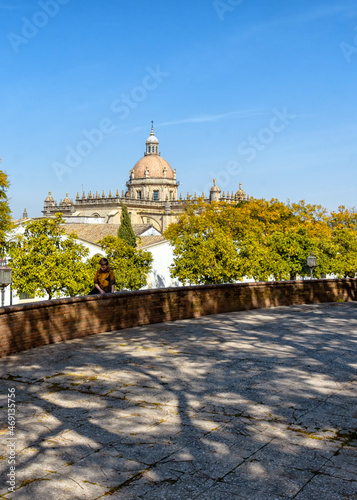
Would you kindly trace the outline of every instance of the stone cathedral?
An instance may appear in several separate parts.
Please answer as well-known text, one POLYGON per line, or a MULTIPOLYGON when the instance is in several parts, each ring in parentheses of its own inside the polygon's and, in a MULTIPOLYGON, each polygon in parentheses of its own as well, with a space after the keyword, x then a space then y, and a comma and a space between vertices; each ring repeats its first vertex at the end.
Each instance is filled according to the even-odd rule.
MULTIPOLYGON (((129 172, 129 179, 126 184, 127 190, 119 194, 118 190, 111 192, 107 195, 103 192, 77 194, 75 201, 70 199, 68 195, 58 204, 53 198, 50 192, 44 202, 43 214, 45 217, 52 216, 57 212, 61 212, 67 223, 120 224, 121 216, 121 202, 126 205, 133 225, 142 224, 150 224, 160 233, 183 212, 185 203, 190 199, 195 199, 196 195, 178 198, 178 192, 179 183, 176 177, 176 171, 159 153, 159 142, 154 133, 153 124, 150 135, 146 141, 146 151, 144 155, 129 172)), ((225 201, 234 203, 246 200, 247 197, 240 184, 237 193, 229 195, 221 192, 214 178, 212 187, 208 198, 203 200, 207 203, 214 201, 225 201)))

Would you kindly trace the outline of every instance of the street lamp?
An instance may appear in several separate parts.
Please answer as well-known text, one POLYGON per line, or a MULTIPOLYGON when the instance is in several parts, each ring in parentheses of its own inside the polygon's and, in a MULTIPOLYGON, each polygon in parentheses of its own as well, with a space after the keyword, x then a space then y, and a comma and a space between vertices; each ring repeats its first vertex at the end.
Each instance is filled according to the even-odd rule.
POLYGON ((310 268, 310 279, 313 279, 313 270, 316 266, 316 257, 312 251, 309 256, 307 258, 307 264, 310 268))
POLYGON ((6 287, 11 284, 12 280, 11 281, 12 275, 12 269, 5 264, 7 264, 6 259, 7 258, 0 258, 0 277, 1 299, 1 306, 4 306, 4 302, 5 290, 6 287))

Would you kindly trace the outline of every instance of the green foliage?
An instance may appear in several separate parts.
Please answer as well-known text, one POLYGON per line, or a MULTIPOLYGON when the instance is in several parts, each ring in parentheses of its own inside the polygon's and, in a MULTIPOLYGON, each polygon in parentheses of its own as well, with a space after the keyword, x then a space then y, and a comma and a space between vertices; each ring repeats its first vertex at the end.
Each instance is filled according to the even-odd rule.
POLYGON ((234 205, 221 202, 208 205, 200 202, 188 204, 185 211, 174 224, 170 225, 164 234, 174 248, 174 263, 171 269, 171 275, 184 283, 208 284, 213 283, 227 283, 241 280, 246 277, 259 281, 292 279, 311 275, 306 261, 312 250, 317 258, 317 266, 314 271, 314 276, 318 277, 325 274, 334 274, 338 276, 355 276, 357 269, 357 212, 340 207, 338 212, 328 215, 326 209, 318 205, 309 205, 303 201, 290 205, 274 199, 270 201, 251 199, 247 202, 234 205))
POLYGON ((136 241, 136 236, 133 229, 128 211, 126 206, 120 201, 121 207, 122 209, 121 224, 118 230, 118 235, 117 233, 118 238, 125 240, 129 245, 135 248, 137 246, 136 241))
POLYGON ((77 242, 75 233, 68 236, 59 225, 64 222, 60 214, 56 214, 55 218, 46 218, 26 223, 24 234, 17 237, 16 242, 10 250, 11 264, 13 271, 13 286, 19 293, 25 292, 32 296, 36 295, 43 297, 48 294, 49 299, 65 295, 73 296, 85 293, 87 283, 89 279, 88 269, 82 259, 88 255, 88 250, 81 244, 77 242))
POLYGON ((217 228, 214 230, 201 231, 194 234, 183 234, 176 240, 176 244, 174 250, 174 263, 171 267, 171 276, 179 278, 183 283, 198 284, 208 284, 229 283, 241 279, 242 275, 239 271, 237 256, 237 251, 234 242, 221 229, 217 228))
POLYGON ((188 205, 186 211, 180 218, 178 222, 169 226, 164 235, 170 242, 174 248, 174 262, 171 268, 171 277, 177 277, 182 283, 197 284, 210 284, 227 283, 243 279, 244 275, 237 260, 238 253, 233 239, 228 224, 222 229, 219 221, 220 213, 217 205, 206 206, 202 203, 196 205, 188 205))
POLYGON ((348 209, 343 206, 339 206, 338 212, 332 212, 329 221, 329 223, 332 229, 333 239, 333 243, 335 251, 335 256, 333 264, 333 268, 338 277, 355 277, 357 270, 357 213, 354 208, 352 209, 348 209))
POLYGON ((84 290, 83 295, 87 295, 94 287, 94 276, 96 272, 99 268, 100 266, 99 261, 104 256, 100 254, 96 254, 90 258, 86 260, 86 267, 87 273, 83 283, 83 286, 84 290))
POLYGON ((5 251, 7 247, 6 238, 6 233, 10 230, 12 226, 11 219, 11 211, 9 205, 7 194, 7 190, 9 187, 9 183, 7 175, 2 171, 0 169, 0 256, 4 256, 5 251))
POLYGON ((153 257, 150 252, 144 251, 133 247, 125 240, 111 236, 108 236, 99 241, 99 243, 105 252, 110 266, 114 271, 116 278, 116 288, 121 289, 137 290, 147 285, 147 274, 151 271, 153 257))

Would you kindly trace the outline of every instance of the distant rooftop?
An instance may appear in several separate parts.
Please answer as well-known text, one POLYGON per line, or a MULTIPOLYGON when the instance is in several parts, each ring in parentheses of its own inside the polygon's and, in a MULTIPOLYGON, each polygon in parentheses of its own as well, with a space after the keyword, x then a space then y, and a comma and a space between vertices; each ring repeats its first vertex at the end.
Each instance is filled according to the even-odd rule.
MULTIPOLYGON (((65 230, 67 234, 76 233, 78 238, 87 242, 96 244, 100 240, 107 236, 117 236, 117 234, 120 224, 87 224, 83 223, 81 224, 75 223, 73 224, 65 224, 61 226, 65 230)), ((135 224, 133 226, 132 225, 135 235, 141 238, 141 247, 160 241, 164 241, 166 239, 161 235, 157 235, 139 236, 154 226, 150 224, 135 224)))

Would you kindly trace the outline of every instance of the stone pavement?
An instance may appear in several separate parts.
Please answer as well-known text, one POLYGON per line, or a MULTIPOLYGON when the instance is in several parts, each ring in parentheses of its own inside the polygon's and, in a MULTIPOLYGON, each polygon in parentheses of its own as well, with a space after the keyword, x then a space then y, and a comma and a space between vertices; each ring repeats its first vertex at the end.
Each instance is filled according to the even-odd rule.
POLYGON ((0 498, 57 500, 66 499, 167 499, 322 500, 357 499, 357 410, 356 405, 357 369, 357 303, 329 303, 232 313, 122 330, 38 348, 0 360, 1 397, 0 470, 1 477, 0 498), (14 388, 16 399, 16 492, 7 494, 9 439, 7 425, 7 394, 14 388))

